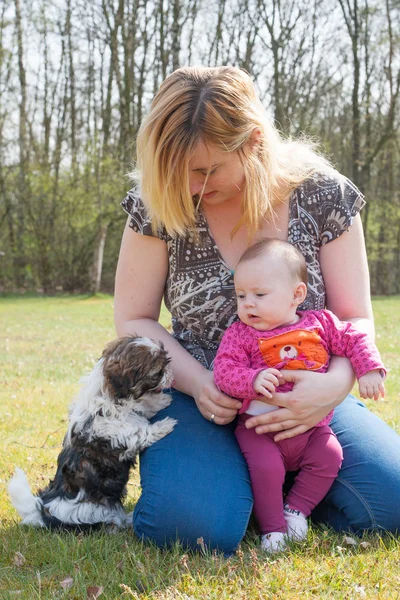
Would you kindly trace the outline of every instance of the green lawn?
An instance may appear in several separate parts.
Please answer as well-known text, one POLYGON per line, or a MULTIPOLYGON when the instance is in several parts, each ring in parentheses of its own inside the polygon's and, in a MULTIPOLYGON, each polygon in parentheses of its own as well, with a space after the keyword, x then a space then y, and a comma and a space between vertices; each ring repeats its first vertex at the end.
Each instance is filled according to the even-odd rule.
MULTIPOLYGON (((163 551, 138 541, 131 530, 111 535, 101 532, 83 536, 51 533, 18 526, 18 518, 7 497, 6 484, 16 464, 23 467, 34 489, 44 485, 54 473, 56 459, 66 427, 67 409, 78 388, 79 378, 92 367, 106 342, 113 338, 112 297, 104 295, 96 297, 81 296, 52 298, 36 297, 0 297, 0 404, 1 408, 0 497, 1 528, 0 533, 0 598, 48 599, 55 598, 83 599, 97 594, 101 598, 173 599, 334 598, 400 598, 400 542, 391 536, 367 536, 364 545, 349 546, 343 537, 326 530, 311 529, 307 543, 295 545, 288 553, 270 559, 259 551, 256 533, 250 531, 235 556, 227 560, 200 547, 198 554, 186 554, 178 544, 172 550, 163 551)), ((400 297, 374 299, 377 328, 377 342, 389 371, 387 382, 387 399, 383 402, 369 402, 370 408, 400 432, 400 368, 396 359, 400 338, 400 297)), ((138 476, 136 471, 130 480, 127 507, 131 510, 140 492, 138 476)), ((164 310, 162 317, 165 323, 168 316, 164 310)))

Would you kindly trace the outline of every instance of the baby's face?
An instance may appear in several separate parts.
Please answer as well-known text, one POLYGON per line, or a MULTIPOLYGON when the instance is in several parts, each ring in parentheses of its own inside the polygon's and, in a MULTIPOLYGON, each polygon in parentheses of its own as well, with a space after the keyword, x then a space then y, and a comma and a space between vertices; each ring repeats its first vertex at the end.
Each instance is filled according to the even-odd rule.
POLYGON ((260 331, 268 331, 278 327, 294 323, 299 319, 295 312, 299 303, 296 297, 296 289, 299 282, 294 281, 286 265, 275 256, 262 256, 240 263, 235 271, 234 280, 237 299, 238 316, 242 322, 260 331))

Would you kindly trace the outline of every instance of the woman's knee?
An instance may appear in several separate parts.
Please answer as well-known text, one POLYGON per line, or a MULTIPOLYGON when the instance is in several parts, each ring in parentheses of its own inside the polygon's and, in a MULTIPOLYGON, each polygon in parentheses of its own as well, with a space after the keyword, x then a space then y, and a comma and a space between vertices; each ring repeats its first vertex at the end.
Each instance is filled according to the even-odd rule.
POLYGON ((149 448, 142 454, 140 463, 141 471, 142 494, 134 511, 134 529, 139 537, 151 540, 160 546, 172 544, 177 540, 192 548, 199 548, 198 540, 202 539, 207 547, 228 553, 233 552, 244 535, 252 508, 252 496, 247 467, 236 442, 232 427, 220 427, 206 421, 192 404, 186 404, 188 396, 175 395, 171 408, 166 409, 159 417, 172 416, 178 419, 178 423, 173 432, 149 448))
POLYGON ((192 549, 199 549, 203 547, 210 549, 217 549, 228 554, 233 553, 245 534, 252 508, 252 499, 250 493, 244 501, 239 503, 233 502, 228 505, 223 502, 219 504, 220 499, 216 494, 202 495, 189 494, 187 490, 182 493, 170 494, 166 497, 159 493, 155 494, 148 491, 141 497, 135 510, 133 523, 135 532, 140 538, 152 541, 161 547, 173 544, 177 541, 192 549))
MULTIPOLYGON (((339 474, 324 501, 325 507, 325 514, 329 515, 327 520, 329 525, 338 530, 345 530, 360 534, 365 531, 379 531, 400 532, 400 518, 398 508, 400 500, 400 495, 398 491, 395 497, 385 495, 380 486, 364 488, 358 484, 353 485, 339 474), (333 515, 332 522, 329 516, 333 515)), ((324 512, 324 508, 322 508, 322 515, 324 512)))
POLYGON ((324 504, 334 506, 335 523, 340 523, 340 529, 346 528, 358 532, 366 530, 375 530, 400 531, 400 440, 400 436, 385 423, 365 408, 363 404, 350 396, 336 411, 331 425, 343 448, 344 459, 339 475, 326 497, 324 504))

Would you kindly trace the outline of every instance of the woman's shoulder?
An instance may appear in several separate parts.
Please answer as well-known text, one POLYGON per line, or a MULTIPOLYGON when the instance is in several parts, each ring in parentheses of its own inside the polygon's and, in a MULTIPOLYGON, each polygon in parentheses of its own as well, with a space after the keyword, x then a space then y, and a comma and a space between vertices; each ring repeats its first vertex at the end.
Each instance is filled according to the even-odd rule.
POLYGON ((148 229, 151 228, 151 221, 149 217, 145 206, 141 197, 139 188, 136 186, 128 191, 124 199, 121 203, 123 209, 131 218, 130 223, 130 227, 135 231, 142 234, 146 234, 148 229))
POLYGON ((141 199, 139 187, 135 185, 135 186, 130 189, 126 194, 125 198, 121 203, 122 208, 129 214, 133 207, 144 207, 143 203, 141 199))
POLYGON ((365 204, 363 195, 353 182, 333 169, 328 172, 316 172, 298 186, 293 195, 292 199, 297 206, 300 219, 312 220, 315 226, 314 230, 318 231, 319 241, 321 245, 335 239, 350 227, 354 217, 358 214, 365 204))
POLYGON ((295 190, 295 194, 300 202, 304 203, 310 206, 313 204, 312 199, 316 200, 316 204, 321 212, 325 205, 332 206, 335 204, 341 204, 354 205, 358 203, 361 208, 365 202, 363 195, 354 183, 345 176, 333 169, 330 170, 326 172, 318 171, 314 173, 300 184, 295 190))
POLYGON ((164 228, 158 229, 156 233, 153 232, 151 220, 143 200, 141 196, 139 186, 135 186, 128 191, 124 199, 121 203, 122 208, 130 217, 130 221, 129 225, 132 230, 143 235, 154 236, 164 240, 168 237, 164 228))

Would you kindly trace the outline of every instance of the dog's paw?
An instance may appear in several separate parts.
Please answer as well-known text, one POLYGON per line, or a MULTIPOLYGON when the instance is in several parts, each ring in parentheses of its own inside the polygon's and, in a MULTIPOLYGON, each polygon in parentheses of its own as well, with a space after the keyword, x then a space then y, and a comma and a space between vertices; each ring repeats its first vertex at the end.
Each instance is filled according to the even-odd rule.
POLYGON ((133 519, 133 511, 126 513, 125 522, 124 528, 132 527, 133 519))
POLYGON ((133 519, 133 510, 129 513, 125 513, 124 515, 119 515, 119 517, 114 520, 106 525, 106 533, 111 534, 118 533, 120 529, 124 529, 132 527, 133 519))
POLYGON ((172 401, 172 397, 168 394, 162 393, 159 398, 157 402, 157 407, 158 411, 164 409, 170 405, 172 401))
POLYGON ((157 423, 152 424, 151 428, 153 437, 154 437, 155 441, 161 439, 170 433, 171 433, 177 423, 177 420, 167 417, 166 418, 156 422, 157 423))

